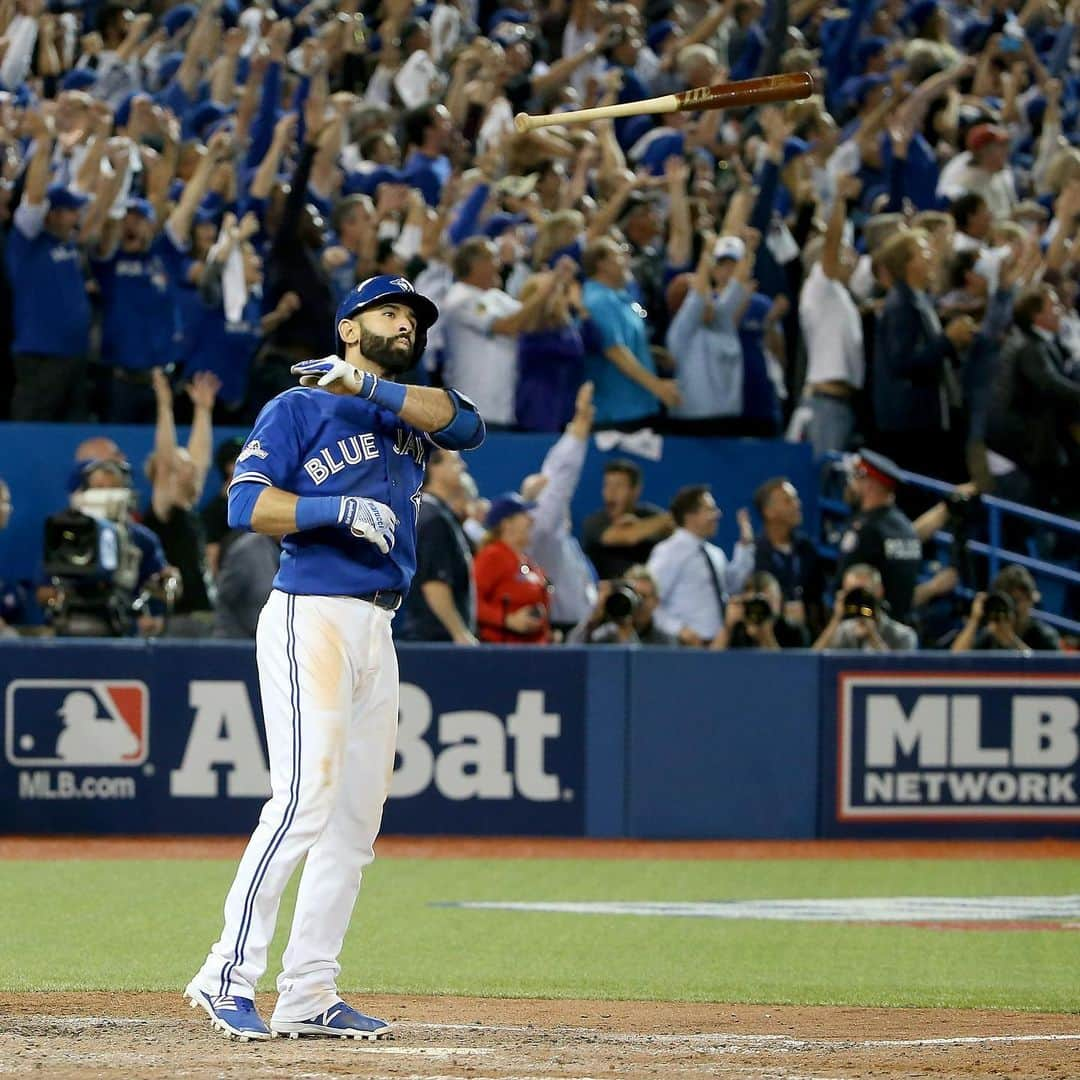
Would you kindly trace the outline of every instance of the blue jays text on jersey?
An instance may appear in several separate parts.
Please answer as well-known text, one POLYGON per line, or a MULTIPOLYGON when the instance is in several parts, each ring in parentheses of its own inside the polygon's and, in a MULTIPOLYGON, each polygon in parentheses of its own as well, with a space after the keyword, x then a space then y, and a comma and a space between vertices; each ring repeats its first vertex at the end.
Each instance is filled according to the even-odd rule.
POLYGON ((375 499, 391 507, 399 521, 392 550, 384 557, 373 544, 339 528, 325 527, 291 534, 282 539, 283 554, 274 587, 298 595, 365 596, 380 590, 408 591, 416 566, 416 526, 428 438, 387 409, 358 397, 337 395, 322 389, 297 387, 284 392, 264 406, 237 461, 232 485, 245 482, 263 483, 300 496, 351 496, 375 499))

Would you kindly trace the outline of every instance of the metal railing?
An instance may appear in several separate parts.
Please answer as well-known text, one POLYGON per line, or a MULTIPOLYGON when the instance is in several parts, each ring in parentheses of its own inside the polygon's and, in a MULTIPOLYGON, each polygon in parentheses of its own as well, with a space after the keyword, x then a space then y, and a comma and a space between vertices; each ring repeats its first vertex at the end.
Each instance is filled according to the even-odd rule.
MULTIPOLYGON (((1004 519, 1009 516, 1063 533, 1080 536, 1080 522, 991 495, 981 495, 978 503, 986 510, 987 542, 970 538, 965 541, 965 550, 987 562, 987 580, 991 582, 1005 564, 1018 564, 1045 578, 1080 587, 1080 571, 1003 547, 1004 519)), ((900 481, 906 485, 947 497, 955 491, 954 485, 897 468, 900 481)), ((1032 614, 1058 629, 1073 634, 1080 634, 1080 621, 1065 614, 1039 609, 1032 614)), ((819 509, 825 514, 847 517, 851 515, 851 506, 841 500, 823 496, 818 501, 819 509)), ((942 545, 953 546, 955 536, 945 529, 934 533, 933 540, 942 545)), ((848 456, 837 452, 828 452, 820 459, 823 464, 841 462, 848 456)), ((827 543, 818 543, 819 551, 827 557, 837 558, 837 548, 827 543)), ((975 591, 970 588, 961 586, 956 590, 961 596, 972 597, 975 591)))

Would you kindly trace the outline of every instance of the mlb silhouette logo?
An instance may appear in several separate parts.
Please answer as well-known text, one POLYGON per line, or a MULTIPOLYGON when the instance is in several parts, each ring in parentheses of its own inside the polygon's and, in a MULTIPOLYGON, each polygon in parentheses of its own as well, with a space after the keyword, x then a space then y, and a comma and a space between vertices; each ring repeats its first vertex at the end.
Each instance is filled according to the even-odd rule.
POLYGON ((145 762, 148 751, 148 688, 143 682, 132 680, 67 680, 24 679, 11 681, 6 691, 5 748, 7 762, 16 766, 55 765, 82 766, 134 766, 145 762))

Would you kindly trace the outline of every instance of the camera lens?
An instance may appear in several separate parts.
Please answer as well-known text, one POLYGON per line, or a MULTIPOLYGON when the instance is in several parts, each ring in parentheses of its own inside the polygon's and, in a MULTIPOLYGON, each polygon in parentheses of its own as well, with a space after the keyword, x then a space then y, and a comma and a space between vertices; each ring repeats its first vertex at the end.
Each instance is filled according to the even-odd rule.
POLYGON ((614 588, 612 592, 605 601, 605 615, 612 620, 619 620, 624 619, 631 615, 637 607, 638 599, 637 593, 629 586, 620 584, 614 588))
POLYGON ((755 596, 745 601, 744 612, 746 622, 753 624, 760 624, 769 620, 772 616, 772 610, 767 600, 763 597, 755 596))
POLYGON ((877 600, 867 589, 857 587, 850 590, 845 597, 843 610, 845 618, 875 618, 877 613, 877 600))

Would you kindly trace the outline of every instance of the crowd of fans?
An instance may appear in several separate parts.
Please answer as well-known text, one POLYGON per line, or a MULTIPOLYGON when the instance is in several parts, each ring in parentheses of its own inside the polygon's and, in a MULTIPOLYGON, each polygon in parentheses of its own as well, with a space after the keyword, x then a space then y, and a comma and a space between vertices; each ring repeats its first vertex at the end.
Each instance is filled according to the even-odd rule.
POLYGON ((558 432, 570 419, 578 386, 593 381, 597 426, 808 438, 817 452, 868 445, 908 468, 1068 513, 1075 510, 1080 400, 1075 241, 1080 222, 1080 74, 1075 43, 1078 0, 1028 0, 1016 11, 1000 0, 855 0, 835 7, 806 0, 427 0, 138 3, 8 0, 0 5, 0 133, 6 278, 0 339, 13 419, 154 420, 153 366, 163 366, 175 386, 206 370, 220 381, 214 418, 244 422, 290 381, 290 363, 327 352, 334 302, 358 280, 375 273, 405 273, 443 308, 418 377, 452 382, 476 400, 491 427, 558 432), (737 77, 811 69, 819 92, 807 101, 740 112, 677 113, 515 133, 512 114, 628 101, 737 77))
MULTIPOLYGON (((757 495, 765 532, 755 540, 748 515, 730 555, 709 543, 718 513, 707 488, 686 488, 667 510, 642 504, 633 467, 608 470, 600 510, 574 538, 564 507, 584 453, 577 428, 639 429, 808 440, 817 453, 865 446, 912 470, 1072 515, 1080 508, 1080 319, 1076 311, 1080 223, 1080 1, 858 1, 832 6, 809 0, 378 0, 146 3, 4 0, 0 5, 0 222, 6 250, 0 312, 0 407, 14 419, 157 422, 152 501, 142 518, 164 551, 147 546, 146 578, 196 633, 212 622, 213 600, 273 553, 265 542, 230 576, 221 499, 212 503, 204 547, 195 503, 210 464, 209 424, 249 422, 268 398, 293 383, 292 363, 328 352, 334 305, 359 280, 376 273, 404 273, 442 308, 416 378, 455 385, 477 402, 490 428, 565 433, 536 476, 477 515, 460 462, 436 453, 425 523, 470 557, 479 530, 492 537, 470 570, 424 565, 400 628, 426 624, 454 640, 671 639, 693 646, 848 642, 843 606, 828 617, 816 555, 793 533, 798 495, 781 480, 757 495), (807 101, 740 112, 678 113, 515 133, 512 115, 624 101, 788 69, 813 71, 818 93, 807 101), (603 615, 627 603, 633 618, 608 630, 603 615), (187 450, 177 448, 173 423, 195 421, 187 450)), ((853 562, 838 597, 856 588, 876 599, 874 646, 902 641, 922 594, 890 595, 890 566, 853 562)), ((76 485, 92 491, 127 482, 116 464, 91 467, 76 485)), ((928 602, 950 590, 948 575, 931 578, 928 602)), ((1025 606, 1004 584, 1020 636, 1025 606)), ((870 493, 861 514, 884 516, 870 493)), ((915 550, 903 535, 888 550, 915 550)))

